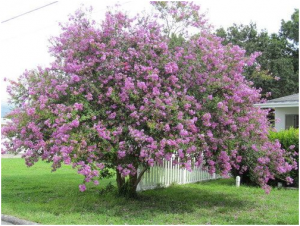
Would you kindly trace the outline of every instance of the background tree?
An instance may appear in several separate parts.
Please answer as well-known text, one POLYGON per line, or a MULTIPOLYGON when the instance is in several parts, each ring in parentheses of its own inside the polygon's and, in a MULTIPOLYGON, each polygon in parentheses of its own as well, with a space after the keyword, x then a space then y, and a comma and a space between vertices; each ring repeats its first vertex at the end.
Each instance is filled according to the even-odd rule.
POLYGON ((298 69, 299 62, 297 37, 298 31, 297 18, 299 18, 299 13, 297 9, 292 16, 292 20, 287 22, 283 21, 279 34, 273 34, 269 35, 267 31, 263 30, 259 32, 257 31, 256 24, 252 23, 249 25, 234 25, 225 31, 222 27, 215 32, 217 36, 224 38, 223 44, 231 43, 239 46, 246 50, 246 55, 249 55, 256 51, 263 53, 257 59, 258 65, 249 68, 244 71, 244 75, 248 80, 253 81, 256 88, 262 88, 263 95, 272 92, 272 98, 275 98, 296 93, 299 92, 298 69), (260 67, 260 71, 255 70, 255 67, 260 67), (290 40, 294 40, 292 44, 290 40))
POLYGON ((280 35, 284 37, 289 39, 294 42, 294 44, 298 45, 299 43, 299 9, 295 9, 295 12, 292 14, 291 19, 292 20, 285 22, 287 21, 282 20, 280 32, 280 35))
POLYGON ((78 186, 82 192, 86 189, 85 183, 90 182, 99 183, 99 179, 108 175, 111 170, 115 170, 119 194, 135 198, 137 185, 146 170, 156 162, 161 164, 163 159, 170 160, 174 155, 175 163, 191 171, 191 159, 196 158, 195 166, 202 166, 211 173, 219 173, 226 177, 233 168, 241 174, 248 169, 252 178, 269 193, 268 180, 280 175, 291 184, 292 179, 285 174, 297 165, 293 158, 280 148, 278 141, 272 143, 268 139, 268 127, 267 112, 252 105, 260 101, 260 94, 242 75, 245 65, 252 66, 258 53, 254 53, 247 57, 239 46, 222 45, 220 39, 208 32, 198 11, 199 7, 190 2, 152 2, 159 12, 166 13, 171 17, 178 18, 178 13, 174 9, 174 5, 183 13, 178 22, 183 18, 184 22, 198 30, 199 36, 186 36, 185 40, 170 38, 165 24, 159 24, 155 17, 139 17, 131 18, 119 11, 106 13, 105 20, 98 24, 94 21, 88 20, 84 12, 79 10, 62 29, 60 36, 52 39, 51 53, 55 59, 50 67, 27 71, 16 82, 12 81, 8 90, 11 96, 11 101, 16 107, 10 115, 13 121, 2 129, 2 134, 10 140, 4 143, 6 151, 17 152, 26 150, 24 157, 28 166, 32 166, 39 159, 50 162, 54 171, 63 164, 72 164, 84 178, 84 183, 78 186), (187 18, 195 18, 194 23, 187 18))
POLYGON ((295 9, 295 12, 292 14, 291 19, 292 20, 285 22, 283 19, 282 21, 280 33, 280 36, 289 39, 292 43, 294 45, 291 45, 290 50, 293 60, 294 70, 297 75, 299 74, 299 27, 299 9, 295 9))

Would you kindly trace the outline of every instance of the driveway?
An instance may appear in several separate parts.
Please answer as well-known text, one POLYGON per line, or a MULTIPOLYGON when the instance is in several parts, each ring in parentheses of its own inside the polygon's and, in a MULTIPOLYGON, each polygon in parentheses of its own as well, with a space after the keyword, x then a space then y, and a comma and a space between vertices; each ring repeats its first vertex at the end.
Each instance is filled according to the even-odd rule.
POLYGON ((1 154, 1 158, 21 158, 22 154, 16 154, 18 155, 12 154, 1 154))
POLYGON ((2 221, 1 219, 1 225, 14 225, 10 223, 9 222, 3 221, 2 221))

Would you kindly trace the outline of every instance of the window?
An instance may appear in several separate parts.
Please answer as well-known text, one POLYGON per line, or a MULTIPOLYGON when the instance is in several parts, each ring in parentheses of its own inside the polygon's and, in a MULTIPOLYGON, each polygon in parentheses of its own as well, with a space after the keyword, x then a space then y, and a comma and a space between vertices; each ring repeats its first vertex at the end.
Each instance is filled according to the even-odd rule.
POLYGON ((290 114, 292 115, 285 115, 285 129, 289 129, 290 127, 299 128, 299 115, 293 114, 294 115, 290 114))

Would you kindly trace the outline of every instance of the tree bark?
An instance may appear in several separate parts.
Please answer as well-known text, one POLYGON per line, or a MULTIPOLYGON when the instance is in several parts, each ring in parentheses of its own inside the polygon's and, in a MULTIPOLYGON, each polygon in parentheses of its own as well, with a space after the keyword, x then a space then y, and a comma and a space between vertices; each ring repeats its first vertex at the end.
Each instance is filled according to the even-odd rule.
POLYGON ((121 175, 118 170, 116 170, 117 178, 116 177, 117 182, 118 190, 119 195, 122 196, 129 198, 136 198, 137 196, 137 191, 136 191, 138 183, 139 183, 143 175, 146 171, 149 168, 144 168, 140 173, 139 175, 135 174, 136 175, 129 175, 129 177, 127 181, 121 175))
POLYGON ((125 182, 125 178, 122 177, 118 170, 116 170, 116 175, 117 175, 116 179, 118 190, 120 193, 120 189, 124 186, 125 182))

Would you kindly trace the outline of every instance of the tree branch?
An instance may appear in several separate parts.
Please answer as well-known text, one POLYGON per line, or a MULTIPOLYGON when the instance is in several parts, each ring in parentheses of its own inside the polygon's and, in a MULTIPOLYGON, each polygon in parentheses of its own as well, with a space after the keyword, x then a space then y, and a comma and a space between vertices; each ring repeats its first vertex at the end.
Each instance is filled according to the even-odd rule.
POLYGON ((140 173, 138 176, 137 180, 136 181, 135 186, 137 186, 141 179, 143 175, 149 168, 147 167, 145 167, 140 173))

